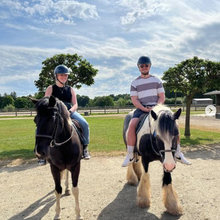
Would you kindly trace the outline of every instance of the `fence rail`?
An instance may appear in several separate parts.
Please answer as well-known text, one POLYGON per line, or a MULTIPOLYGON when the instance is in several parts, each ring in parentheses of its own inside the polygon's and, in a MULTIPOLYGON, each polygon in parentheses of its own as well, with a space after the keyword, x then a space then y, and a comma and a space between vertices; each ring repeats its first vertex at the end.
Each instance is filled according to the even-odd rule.
MULTIPOLYGON (((111 106, 107 106, 102 108, 100 107, 92 107, 78 108, 78 112, 81 114, 84 114, 85 116, 93 114, 118 114, 123 113, 125 114, 135 109, 134 106, 119 107, 111 106)), ((0 116, 35 116, 36 114, 36 113, 35 109, 17 109, 13 111, 7 112, 5 112, 0 109, 0 116)), ((194 111, 204 111, 206 106, 207 105, 192 104, 191 106, 191 110, 194 111)), ((167 105, 173 110, 175 110, 181 107, 184 112, 186 108, 184 105, 167 105)))

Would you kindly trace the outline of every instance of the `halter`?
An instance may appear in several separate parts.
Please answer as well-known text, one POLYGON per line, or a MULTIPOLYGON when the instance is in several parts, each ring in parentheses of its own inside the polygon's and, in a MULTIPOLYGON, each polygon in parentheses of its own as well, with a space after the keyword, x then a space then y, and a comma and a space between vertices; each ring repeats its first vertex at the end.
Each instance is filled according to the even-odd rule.
MULTIPOLYGON (((52 147, 56 146, 60 146, 66 143, 73 137, 74 131, 73 127, 71 125, 71 134, 69 138, 62 142, 56 142, 56 140, 55 140, 57 135, 58 123, 59 121, 58 120, 62 117, 60 113, 58 112, 56 112, 56 116, 58 115, 58 117, 56 117, 55 121, 55 126, 53 130, 52 135, 36 134, 35 137, 38 138, 42 138, 51 139, 50 145, 48 146, 52 147)), ((57 109, 56 107, 49 107, 49 109, 54 109, 58 110, 57 109)))
POLYGON ((169 152, 174 152, 174 153, 177 151, 172 149, 168 150, 158 150, 158 149, 157 147, 157 152, 155 149, 153 144, 152 137, 153 136, 151 132, 151 126, 150 119, 148 116, 149 123, 150 133, 150 137, 151 147, 153 151, 156 155, 161 157, 161 158, 163 162, 164 158, 162 154, 162 153, 169 152))

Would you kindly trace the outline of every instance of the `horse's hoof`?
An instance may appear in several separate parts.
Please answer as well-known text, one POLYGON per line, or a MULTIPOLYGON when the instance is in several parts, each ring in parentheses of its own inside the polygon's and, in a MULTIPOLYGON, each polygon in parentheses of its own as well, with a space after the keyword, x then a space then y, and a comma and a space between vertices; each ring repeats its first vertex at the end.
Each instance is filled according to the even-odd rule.
POLYGON ((54 218, 54 220, 60 220, 61 219, 59 215, 58 217, 57 214, 54 218))
POLYGON ((134 180, 136 179, 132 180, 128 180, 127 183, 128 184, 133 186, 137 186, 138 184, 138 180, 134 180))
POLYGON ((76 216, 76 220, 83 220, 83 217, 82 216, 78 216, 77 218, 76 216))
POLYGON ((149 208, 150 207, 150 203, 149 199, 145 198, 137 197, 137 205, 141 208, 149 208))
POLYGON ((65 196, 67 196, 71 195, 70 190, 66 190, 65 192, 65 196))
POLYGON ((177 207, 174 209, 168 210, 167 208, 167 211, 168 213, 174 216, 179 216, 183 214, 183 211, 181 207, 177 207))

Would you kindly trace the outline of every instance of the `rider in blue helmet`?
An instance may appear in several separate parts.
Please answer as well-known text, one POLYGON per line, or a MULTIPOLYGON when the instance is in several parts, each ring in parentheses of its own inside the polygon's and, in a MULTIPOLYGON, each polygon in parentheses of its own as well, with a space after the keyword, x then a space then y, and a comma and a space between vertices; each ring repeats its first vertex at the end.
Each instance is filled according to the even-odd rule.
MULTIPOLYGON (((158 104, 163 104, 165 101, 165 92, 162 83, 160 79, 150 74, 150 69, 152 64, 150 58, 146 56, 141 56, 137 62, 138 69, 141 73, 136 79, 131 82, 130 92, 131 100, 136 109, 134 112, 127 131, 127 154, 122 164, 122 168, 127 166, 134 161, 134 148, 136 144, 136 127, 138 123, 140 117, 143 113, 147 115, 151 111, 152 107, 158 104)), ((183 154, 180 150, 180 139, 178 134, 178 139, 177 150, 175 155, 176 159, 184 164, 190 165, 191 163, 185 158, 183 154)))
MULTIPOLYGON (((70 117, 75 120, 79 121, 80 125, 81 125, 83 138, 82 137, 83 147, 83 158, 88 160, 89 158, 90 160, 90 155, 88 150, 89 138, 89 126, 87 122, 82 115, 80 115, 77 111, 78 106, 76 94, 72 87, 71 87, 67 85, 68 75, 70 74, 71 70, 71 69, 64 65, 58 65, 54 70, 55 80, 55 84, 48 86, 48 87, 45 92, 45 96, 50 96, 52 95, 57 98, 63 101, 70 113, 70 117)), ((42 161, 38 164, 43 165, 43 161, 42 161)))

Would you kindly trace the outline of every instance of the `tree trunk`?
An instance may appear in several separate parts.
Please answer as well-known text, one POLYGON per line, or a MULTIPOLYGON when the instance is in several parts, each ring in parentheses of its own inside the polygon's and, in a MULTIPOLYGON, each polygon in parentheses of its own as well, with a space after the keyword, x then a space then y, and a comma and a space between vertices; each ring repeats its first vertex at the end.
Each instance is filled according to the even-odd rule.
POLYGON ((190 99, 186 98, 186 110, 185 125, 185 134, 184 132, 185 137, 190 137, 190 111, 191 103, 192 99, 190 99))

